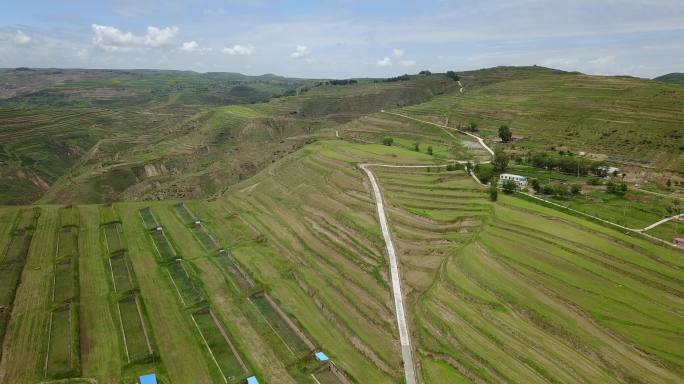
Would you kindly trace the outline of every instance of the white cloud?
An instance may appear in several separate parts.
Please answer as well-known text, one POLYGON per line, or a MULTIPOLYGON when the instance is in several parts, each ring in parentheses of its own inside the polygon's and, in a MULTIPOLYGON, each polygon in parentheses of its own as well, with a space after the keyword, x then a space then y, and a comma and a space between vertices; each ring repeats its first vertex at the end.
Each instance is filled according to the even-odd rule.
POLYGON ((200 47, 200 45, 195 41, 192 41, 188 42, 184 42, 179 49, 179 51, 189 53, 196 53, 203 54, 212 50, 211 48, 200 47))
POLYGON ((400 49, 396 48, 394 49, 393 50, 393 56, 396 57, 402 57, 404 55, 404 51, 400 49))
POLYGON ((615 56, 611 55, 607 55, 609 56, 603 56, 595 58, 596 59, 589 60, 589 63, 592 64, 599 66, 603 66, 614 63, 615 56))
POLYGON ((17 30, 15 35, 14 36, 14 40, 16 43, 21 45, 28 44, 32 39, 31 37, 20 30, 17 30))
POLYGON ((149 26, 145 35, 136 35, 130 32, 124 32, 114 27, 95 24, 91 25, 94 33, 93 42, 97 47, 110 52, 125 51, 158 47, 170 44, 178 33, 179 29, 175 27, 158 28, 153 26, 149 26))
POLYGON ((311 52, 310 51, 307 46, 300 45, 296 45, 296 50, 292 53, 290 55, 291 58, 298 59, 305 58, 309 56, 311 52))
POLYGON ((376 66, 381 67, 387 67, 392 65, 392 62, 390 58, 388 57, 386 57, 376 62, 376 66))
POLYGON ((401 60, 399 63, 400 66, 405 67, 411 67, 416 65, 416 62, 413 60, 401 60))
POLYGON ((82 49, 76 49, 75 56, 79 58, 84 58, 88 56, 88 50, 84 48, 80 48, 82 49))
POLYGON ((223 48, 223 52, 230 55, 243 55, 248 56, 253 54, 256 48, 252 45, 243 45, 237 44, 232 47, 228 48, 229 47, 223 48))

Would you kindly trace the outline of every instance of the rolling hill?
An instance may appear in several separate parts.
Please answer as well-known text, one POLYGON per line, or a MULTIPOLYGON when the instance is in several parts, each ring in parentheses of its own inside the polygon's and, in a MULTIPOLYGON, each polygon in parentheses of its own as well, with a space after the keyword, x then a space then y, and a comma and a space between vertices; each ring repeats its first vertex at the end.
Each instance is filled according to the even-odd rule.
POLYGON ((662 82, 670 83, 675 84, 684 84, 684 73, 672 73, 654 78, 654 80, 662 82))
POLYGON ((635 78, 590 76, 538 67, 499 67, 459 73, 461 84, 441 74, 335 82, 260 76, 163 71, 1 70, 5 90, 0 111, 0 383, 136 383, 140 374, 155 372, 162 384, 244 383, 250 375, 265 383, 315 384, 398 383, 412 370, 420 383, 680 383, 684 377, 684 264, 681 249, 670 242, 681 233, 681 222, 675 219, 644 233, 607 222, 643 227, 679 209, 683 155, 684 92, 680 86, 635 78), (609 195, 602 179, 510 162, 510 172, 527 171, 540 180, 582 183, 579 195, 545 196, 492 190, 469 172, 469 162, 487 166, 493 157, 477 138, 463 133, 473 121, 486 144, 514 156, 532 151, 575 153, 614 164, 647 181, 653 175, 672 178, 668 188, 636 190, 631 182, 625 196, 609 195), (515 135, 512 143, 499 143, 496 130, 507 123, 515 135), (407 327, 398 327, 400 298, 407 327), (319 361, 315 352, 324 352, 331 361, 319 361), (405 365, 407 350, 413 366, 405 365))

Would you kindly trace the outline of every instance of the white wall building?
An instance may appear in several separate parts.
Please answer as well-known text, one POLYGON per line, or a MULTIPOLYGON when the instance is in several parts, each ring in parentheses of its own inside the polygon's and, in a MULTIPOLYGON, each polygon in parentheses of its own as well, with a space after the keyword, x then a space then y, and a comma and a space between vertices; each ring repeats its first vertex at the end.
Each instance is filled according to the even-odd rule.
POLYGON ((523 188, 527 186, 527 177, 513 174, 509 174, 505 173, 500 175, 499 180, 500 185, 501 185, 506 181, 513 181, 517 184, 519 188, 523 188))

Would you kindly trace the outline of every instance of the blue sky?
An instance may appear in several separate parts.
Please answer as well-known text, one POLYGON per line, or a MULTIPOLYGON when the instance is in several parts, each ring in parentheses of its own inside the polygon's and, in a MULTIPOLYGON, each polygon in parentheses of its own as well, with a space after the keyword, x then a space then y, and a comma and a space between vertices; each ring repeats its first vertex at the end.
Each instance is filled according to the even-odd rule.
POLYGON ((0 13, 0 67, 150 68, 240 72, 250 74, 272 73, 300 77, 333 77, 388 76, 428 69, 434 71, 475 69, 499 65, 539 65, 594 74, 652 77, 671 72, 684 72, 684 0, 499 0, 465 1, 461 0, 403 1, 366 0, 274 1, 125 0, 97 1, 91 0, 37 1, 7 1, 0 13))

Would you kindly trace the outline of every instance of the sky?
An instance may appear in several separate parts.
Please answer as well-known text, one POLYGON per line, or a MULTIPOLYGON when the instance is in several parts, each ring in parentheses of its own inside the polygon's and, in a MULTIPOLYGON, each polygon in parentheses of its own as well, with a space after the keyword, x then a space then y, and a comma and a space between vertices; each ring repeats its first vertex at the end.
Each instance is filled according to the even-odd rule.
POLYGON ((684 72, 684 0, 429 0, 415 1, 355 0, 281 1, 261 0, 242 1, 158 0, 0 0, 0 67, 44 67, 129 69, 138 68, 192 70, 200 72, 237 72, 254 75, 269 73, 294 77, 319 78, 382 77, 428 70, 435 72, 467 70, 503 65, 538 65, 599 75, 628 75, 650 78, 672 72, 684 72))

